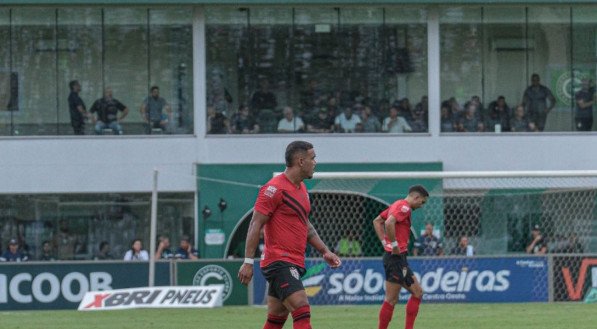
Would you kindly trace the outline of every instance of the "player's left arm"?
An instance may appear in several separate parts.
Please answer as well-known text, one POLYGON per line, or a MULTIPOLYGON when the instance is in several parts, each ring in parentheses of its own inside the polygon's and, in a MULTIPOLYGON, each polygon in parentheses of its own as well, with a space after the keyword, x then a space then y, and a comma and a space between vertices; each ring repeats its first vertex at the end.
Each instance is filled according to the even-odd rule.
POLYGON ((378 215, 373 221, 373 223, 374 229, 377 235, 379 240, 381 241, 382 245, 385 245, 385 237, 384 239, 385 231, 385 222, 381 215, 378 215))
POLYGON ((322 254, 324 259, 332 268, 336 268, 341 265, 341 261, 339 257, 335 254, 329 250, 329 249, 321 239, 312 224, 308 221, 308 228, 307 239, 308 243, 312 246, 322 254))

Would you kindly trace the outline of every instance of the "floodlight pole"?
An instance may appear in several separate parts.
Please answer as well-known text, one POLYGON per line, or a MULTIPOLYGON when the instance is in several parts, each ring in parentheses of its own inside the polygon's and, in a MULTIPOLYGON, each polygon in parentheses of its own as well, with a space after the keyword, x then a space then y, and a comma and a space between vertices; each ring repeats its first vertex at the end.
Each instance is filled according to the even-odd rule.
POLYGON ((158 170, 154 168, 153 179, 152 199, 151 206, 150 235, 149 265, 149 271, 148 286, 153 288, 155 277, 155 259, 157 222, 157 209, 158 193, 157 189, 158 185, 158 170))

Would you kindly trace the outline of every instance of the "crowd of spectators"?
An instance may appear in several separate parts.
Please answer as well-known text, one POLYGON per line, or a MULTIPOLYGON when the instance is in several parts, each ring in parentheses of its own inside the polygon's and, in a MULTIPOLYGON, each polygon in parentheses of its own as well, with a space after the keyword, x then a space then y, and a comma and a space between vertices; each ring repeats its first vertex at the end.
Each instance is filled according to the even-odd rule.
MULTIPOLYGON (((311 80, 307 89, 301 93, 300 102, 296 107, 278 104, 276 95, 270 90, 268 79, 261 79, 259 91, 254 92, 248 104, 241 104, 235 112, 232 108, 232 97, 227 98, 228 103, 208 104, 207 114, 208 134, 300 133, 424 133, 428 131, 428 121, 429 109, 427 96, 423 96, 414 106, 408 98, 398 99, 392 102, 386 99, 376 100, 359 92, 325 92, 319 88, 316 80, 311 80)), ((479 96, 473 96, 462 105, 453 97, 441 102, 440 113, 441 132, 498 132, 539 132, 544 130, 548 114, 556 106, 556 100, 551 90, 541 84, 539 74, 532 74, 531 83, 524 91, 522 100, 516 101, 514 106, 509 105, 504 96, 499 96, 485 105, 479 96)), ((575 93, 575 128, 580 131, 591 131, 593 123, 593 107, 595 92, 592 81, 584 79, 582 83, 582 89, 575 93)))

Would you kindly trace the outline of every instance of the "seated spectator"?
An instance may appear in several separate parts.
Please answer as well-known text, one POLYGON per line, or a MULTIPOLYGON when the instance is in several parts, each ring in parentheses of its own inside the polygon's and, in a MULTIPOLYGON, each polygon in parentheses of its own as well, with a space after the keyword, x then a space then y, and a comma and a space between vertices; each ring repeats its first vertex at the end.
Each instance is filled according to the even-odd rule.
POLYGON ((57 260, 56 256, 54 255, 51 243, 47 240, 46 240, 42 242, 42 253, 40 257, 39 258, 40 261, 53 261, 57 260))
POLYGON ((190 242, 190 238, 187 236, 182 236, 181 239, 179 247, 176 251, 174 257, 178 259, 189 259, 194 260, 199 258, 197 249, 193 248, 190 242))
POLYGON ((301 104, 302 108, 307 109, 311 109, 315 108, 320 107, 325 100, 325 96, 318 86, 318 81, 315 79, 311 79, 308 83, 307 89, 301 92, 301 104))
POLYGON ((257 117, 260 111, 266 109, 270 110, 274 110, 277 106, 277 102, 276 97, 273 92, 269 91, 269 80, 266 78, 261 78, 259 82, 260 89, 253 94, 250 104, 251 106, 250 110, 254 112, 250 114, 254 117, 257 117))
POLYGON ((233 115, 231 129, 232 133, 239 134, 252 134, 259 133, 259 126, 257 123, 255 118, 250 113, 249 107, 243 104, 239 106, 238 112, 233 115))
POLYGON ((230 123, 224 112, 219 112, 212 106, 207 106, 207 134, 225 134, 229 133, 230 129, 230 123))
POLYGON ((362 249, 361 244, 357 235, 354 230, 349 230, 346 235, 341 238, 338 242, 336 249, 338 256, 357 257, 362 255, 362 249))
POLYGON ((381 131, 381 124, 379 118, 373 114, 372 109, 370 106, 365 106, 362 111, 361 115, 361 119, 363 130, 363 132, 368 133, 373 133, 381 131))
POLYGON ((393 105, 390 109, 390 115, 384 119, 382 126, 382 132, 397 133, 409 132, 413 130, 412 129, 404 118, 399 116, 399 109, 393 105))
POLYGON ((526 248, 526 252, 530 254, 547 254, 547 242, 543 237, 539 225, 534 225, 531 232, 531 237, 532 239, 530 244, 526 248))
POLYGON ((73 260, 75 253, 75 247, 78 243, 77 239, 71 232, 67 221, 62 218, 59 222, 59 227, 58 231, 54 235, 52 243, 53 243, 53 248, 56 252, 56 255, 59 260, 73 260))
POLYGON ((580 242, 576 233, 570 233, 568 237, 559 248, 553 251, 553 252, 558 253, 583 253, 584 249, 582 243, 580 242))
POLYGON ((122 135, 123 131, 120 122, 127 116, 129 111, 127 107, 117 100, 113 98, 113 93, 111 87, 105 88, 103 97, 95 101, 89 111, 92 115, 92 119, 95 123, 95 130, 96 134, 102 135, 105 128, 106 129, 111 129, 114 135, 122 135), (118 112, 122 112, 120 116, 118 116, 118 112), (97 112, 97 116, 93 114, 97 112))
POLYGON ((303 120, 299 117, 295 116, 293 109, 289 106, 285 106, 283 110, 283 117, 278 123, 277 131, 280 133, 288 133, 303 132, 305 129, 303 120))
POLYGON ((428 113, 428 95, 427 97, 426 95, 421 97, 421 101, 418 103, 416 105, 414 109, 415 109, 415 112, 417 109, 421 110, 425 117, 425 119, 427 119, 428 113))
POLYGON ((411 116, 411 120, 408 122, 411 128, 411 132, 416 133, 423 133, 428 131, 427 119, 426 118, 423 107, 415 107, 411 116))
POLYGON ((329 95, 327 99, 326 110, 327 108, 328 115, 334 118, 339 114, 340 110, 340 108, 338 104, 338 98, 333 95, 329 95))
POLYGON ((469 102, 464 113, 460 118, 457 124, 457 130, 460 132, 484 132, 484 125, 477 112, 478 108, 476 102, 469 102))
POLYGON ((538 131, 534 123, 528 120, 525 115, 525 109, 523 105, 518 105, 515 110, 513 116, 510 121, 510 128, 512 132, 534 132, 538 131))
POLYGON ((353 110, 351 106, 346 106, 343 112, 338 115, 335 119, 335 131, 342 133, 351 133, 355 132, 356 126, 359 123, 361 123, 361 119, 356 115, 353 114, 353 110))
POLYGON ((94 260, 110 260, 114 259, 113 255, 110 253, 111 249, 110 245, 107 241, 103 241, 99 243, 98 252, 94 255, 94 260))
POLYGON ((461 236, 459 240, 458 245, 451 250, 451 254, 454 255, 469 256, 473 256, 474 254, 474 250, 473 246, 469 244, 468 236, 464 235, 462 236, 461 236))
POLYGON ((440 122, 441 132, 452 132, 456 131, 456 123, 451 112, 451 109, 449 105, 444 102, 441 107, 440 122))
POLYGON ((503 131, 506 132, 510 131, 510 121, 511 111, 506 102, 504 96, 499 96, 496 101, 490 102, 488 109, 488 114, 486 122, 486 127, 487 131, 493 132, 491 131, 499 132, 503 131))
POLYGON ((170 249, 170 241, 168 237, 164 236, 160 236, 158 239, 158 244, 157 249, 155 253, 155 258, 156 260, 163 259, 170 259, 174 257, 174 255, 170 249))
POLYGON ((459 104, 455 97, 451 97, 450 99, 446 101, 449 105, 451 111, 450 111, 452 115, 454 120, 459 120, 460 116, 462 115, 464 111, 463 107, 459 104))
POLYGON ((149 259, 149 255, 147 251, 142 249, 142 241, 139 239, 135 239, 131 244, 131 248, 125 253, 124 260, 127 261, 148 261, 149 259))
POLYGON ((316 116, 310 120, 307 126, 307 132, 312 133, 328 133, 333 132, 334 126, 334 117, 330 113, 327 107, 321 107, 318 111, 316 116))
POLYGON ((147 134, 151 134, 153 129, 161 129, 162 131, 166 131, 169 118, 172 113, 171 107, 164 98, 160 97, 159 92, 159 87, 153 85, 150 89, 150 96, 145 99, 142 104, 140 109, 141 115, 145 123, 145 129, 147 134))
POLYGON ((19 250, 19 245, 16 239, 11 239, 8 244, 8 250, 5 251, 0 257, 0 262, 24 262, 28 260, 28 257, 19 250))
POLYGON ((414 246, 413 252, 415 256, 440 256, 444 254, 443 249, 443 245, 440 239, 433 234, 433 224, 427 223, 425 227, 425 232, 415 241, 414 246))

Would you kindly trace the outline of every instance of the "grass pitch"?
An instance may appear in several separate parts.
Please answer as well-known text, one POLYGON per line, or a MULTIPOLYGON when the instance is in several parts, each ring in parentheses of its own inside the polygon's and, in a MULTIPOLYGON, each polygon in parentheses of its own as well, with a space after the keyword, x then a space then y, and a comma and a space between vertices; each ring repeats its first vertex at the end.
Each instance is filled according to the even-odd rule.
MULTIPOLYGON (((28 311, 0 312, 0 329, 49 329, 53 328, 68 329, 75 328, 140 329, 166 328, 239 329, 262 328, 266 312, 264 307, 224 307, 216 309, 151 310, 147 309, 141 310, 83 312, 71 311, 28 311)), ((564 303, 542 304, 422 304, 420 309, 415 328, 452 329, 573 329, 597 329, 597 304, 564 303)), ((377 328, 377 317, 379 306, 312 306, 312 324, 315 329, 330 329, 334 328, 351 329, 377 328)), ((397 305, 390 328, 404 328, 404 305, 397 305)), ((286 322, 285 328, 292 328, 292 319, 286 322)))

